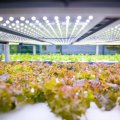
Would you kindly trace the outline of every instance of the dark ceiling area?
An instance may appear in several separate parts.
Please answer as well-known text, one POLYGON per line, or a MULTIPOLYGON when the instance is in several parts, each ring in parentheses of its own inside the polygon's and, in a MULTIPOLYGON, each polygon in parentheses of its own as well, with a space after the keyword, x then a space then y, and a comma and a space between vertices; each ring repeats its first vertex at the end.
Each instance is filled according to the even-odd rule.
POLYGON ((0 0, 0 2, 120 2, 120 0, 0 0))
POLYGON ((120 7, 120 0, 0 0, 0 7, 59 7, 66 6, 64 7, 78 6, 83 7, 81 6, 86 7, 92 6, 95 7, 93 6, 100 7, 120 7))

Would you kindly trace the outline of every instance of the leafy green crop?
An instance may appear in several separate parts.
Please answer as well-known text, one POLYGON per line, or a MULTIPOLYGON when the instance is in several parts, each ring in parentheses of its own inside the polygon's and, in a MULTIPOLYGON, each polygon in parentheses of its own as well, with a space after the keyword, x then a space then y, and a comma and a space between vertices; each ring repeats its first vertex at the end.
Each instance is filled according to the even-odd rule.
MULTIPOLYGON (((72 54, 74 55, 69 55, 53 54, 44 54, 40 55, 24 54, 11 54, 10 57, 11 60, 14 61, 46 61, 61 62, 77 62, 84 61, 82 62, 86 61, 88 62, 103 61, 116 61, 120 62, 120 56, 119 54, 111 55, 91 55, 85 54, 87 55, 80 54, 76 55, 72 54)), ((2 54, 2 59, 4 59, 4 57, 2 54)))
POLYGON ((99 108, 103 108, 106 110, 111 110, 116 104, 120 104, 120 63, 113 64, 109 65, 101 63, 97 64, 90 65, 85 63, 75 62, 77 63, 54 63, 50 65, 40 62, 29 62, 12 62, 8 63, 0 62, 0 112, 6 112, 14 109, 19 106, 30 103, 33 104, 39 102, 47 102, 52 111, 57 115, 62 117, 65 120, 76 120, 80 119, 80 116, 84 114, 89 107, 91 102, 95 102, 99 108))

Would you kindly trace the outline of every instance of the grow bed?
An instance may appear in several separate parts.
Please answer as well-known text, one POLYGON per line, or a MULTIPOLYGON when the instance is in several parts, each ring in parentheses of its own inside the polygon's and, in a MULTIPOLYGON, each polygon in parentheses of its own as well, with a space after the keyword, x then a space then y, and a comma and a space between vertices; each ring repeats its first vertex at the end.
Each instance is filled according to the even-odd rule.
MULTIPOLYGON (((101 111, 99 112, 114 110, 117 106, 117 110, 118 110, 120 102, 120 63, 112 64, 110 65, 101 63, 97 64, 92 64, 92 65, 85 63, 65 63, 61 64, 57 63, 49 64, 33 62, 14 62, 8 63, 0 62, 0 113, 7 112, 16 108, 18 108, 27 104, 31 104, 40 103, 46 102, 51 110, 56 116, 60 117, 65 120, 76 120, 80 119, 80 116, 87 114, 91 102, 94 102, 101 111)), ((94 113, 95 109, 90 113, 94 113)), ((0 115, 1 119, 4 120, 0 115)), ((118 120, 117 118, 113 120, 118 120)), ((116 111, 116 115, 117 113, 118 111, 116 111)), ((89 120, 91 120, 89 116, 89 120)))
MULTIPOLYGON (((80 61, 76 63, 80 63, 83 64, 81 63, 92 64, 111 64, 120 63, 120 62, 114 61, 96 61, 92 62, 84 61, 80 61)), ((62 64, 67 63, 74 63, 76 62, 65 61, 67 62, 63 62, 49 61, 27 61, 29 62, 33 63, 32 62, 40 63, 49 64, 50 65, 54 63, 62 64)), ((17 62, 22 63, 23 62, 25 61, 20 61, 18 60, 17 62)), ((11 61, 11 64, 13 62, 14 64, 15 61, 11 61)))
MULTIPOLYGON (((18 109, 13 110, 13 111, 2 114, 0 114, 0 120, 62 120, 62 118, 57 116, 53 113, 52 113, 50 109, 46 103, 36 103, 38 104, 29 105, 25 105, 25 106, 18 109)), ((104 111, 100 109, 93 103, 91 103, 91 107, 87 109, 87 110, 86 114, 82 116, 79 120, 119 120, 120 116, 120 110, 119 106, 118 108, 116 107, 110 111, 104 111)))
MULTIPOLYGON (((81 62, 79 61, 84 62, 91 62, 95 61, 93 62, 99 61, 104 62, 108 61, 106 62, 120 62, 120 56, 119 54, 111 55, 92 55, 84 54, 86 55, 82 54, 74 55, 75 54, 71 55, 67 55, 55 54, 43 54, 39 55, 27 54, 11 54, 10 57, 11 61, 19 61, 17 60, 22 61, 48 61, 63 62, 81 62)), ((2 55, 3 60, 4 59, 4 55, 2 55)))

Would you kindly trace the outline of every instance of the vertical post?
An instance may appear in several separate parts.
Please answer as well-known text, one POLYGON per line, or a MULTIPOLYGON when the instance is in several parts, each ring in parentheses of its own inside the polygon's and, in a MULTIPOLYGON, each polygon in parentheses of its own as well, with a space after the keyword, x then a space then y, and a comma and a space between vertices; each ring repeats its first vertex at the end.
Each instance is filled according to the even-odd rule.
MULTIPOLYGON (((18 48, 18 53, 22 53, 22 43, 19 43, 18 48)), ((23 50, 23 52, 24 52, 24 51, 23 50)))
POLYGON ((42 45, 40 45, 40 54, 42 54, 42 45))
POLYGON ((62 45, 60 45, 60 52, 62 55, 62 45))
POLYGON ((33 45, 33 53, 35 56, 36 52, 36 45, 33 45))
POLYGON ((99 55, 99 45, 96 45, 96 55, 99 55))
POLYGON ((5 62, 9 62, 10 60, 10 52, 9 43, 5 43, 4 46, 4 52, 5 58, 5 62))

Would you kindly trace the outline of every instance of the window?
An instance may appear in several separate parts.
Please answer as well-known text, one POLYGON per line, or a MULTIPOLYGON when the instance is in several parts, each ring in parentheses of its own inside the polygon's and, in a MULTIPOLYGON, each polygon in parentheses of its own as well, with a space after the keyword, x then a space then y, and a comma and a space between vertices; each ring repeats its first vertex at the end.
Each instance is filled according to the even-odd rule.
POLYGON ((42 51, 46 51, 47 48, 46 45, 43 45, 42 47, 42 51))
POLYGON ((18 46, 16 45, 10 45, 10 53, 18 53, 18 46))
POLYGON ((61 45, 56 45, 56 49, 59 50, 61 49, 61 45))

